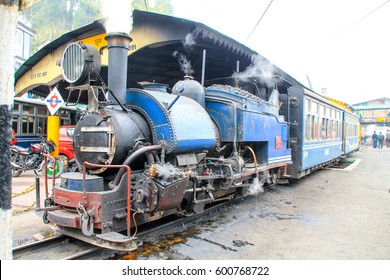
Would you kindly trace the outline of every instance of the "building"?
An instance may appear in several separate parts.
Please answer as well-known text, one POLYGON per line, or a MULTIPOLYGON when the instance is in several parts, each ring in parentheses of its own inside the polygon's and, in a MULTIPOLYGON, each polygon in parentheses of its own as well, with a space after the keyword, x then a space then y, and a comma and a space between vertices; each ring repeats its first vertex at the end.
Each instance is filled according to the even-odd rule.
POLYGON ((35 33, 35 32, 31 27, 31 23, 26 17, 21 14, 20 13, 18 17, 17 30, 16 55, 15 58, 15 70, 19 69, 20 66, 31 56, 32 48, 32 39, 35 33))
POLYGON ((362 128, 363 132, 363 136, 369 136, 375 131, 385 133, 390 127, 390 98, 382 97, 382 98, 371 100, 364 102, 352 105, 352 106, 355 111, 360 117, 360 121, 362 128))

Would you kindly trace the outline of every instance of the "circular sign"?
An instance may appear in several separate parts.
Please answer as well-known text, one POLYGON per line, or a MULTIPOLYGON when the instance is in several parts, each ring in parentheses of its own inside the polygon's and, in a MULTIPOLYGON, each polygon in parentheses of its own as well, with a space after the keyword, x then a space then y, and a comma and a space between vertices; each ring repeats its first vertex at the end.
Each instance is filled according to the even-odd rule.
POLYGON ((58 97, 55 95, 54 94, 51 98, 51 100, 47 100, 52 108, 55 108, 59 102, 58 101, 58 97))
POLYGON ((63 102, 63 99, 57 88, 54 88, 49 94, 45 100, 46 104, 47 107, 51 114, 52 115, 54 115, 61 106, 63 102))

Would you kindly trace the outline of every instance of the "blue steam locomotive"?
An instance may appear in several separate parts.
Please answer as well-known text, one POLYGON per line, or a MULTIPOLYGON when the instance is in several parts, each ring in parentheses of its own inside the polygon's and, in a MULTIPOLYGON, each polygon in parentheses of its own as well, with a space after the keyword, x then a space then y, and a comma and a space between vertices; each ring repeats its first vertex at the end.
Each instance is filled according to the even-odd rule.
POLYGON ((279 98, 276 88, 268 102, 240 88, 227 85, 215 85, 205 88, 190 77, 176 83, 170 91, 167 85, 152 83, 143 83, 143 88, 126 89, 122 73, 126 73, 126 69, 111 69, 126 61, 128 36, 121 34, 110 34, 107 38, 109 46, 108 88, 99 76, 100 56, 95 48, 78 43, 72 44, 65 50, 62 61, 63 78, 70 83, 72 89, 89 94, 88 112, 82 116, 75 129, 74 138, 75 156, 80 172, 63 173, 60 183, 54 187, 53 194, 46 202, 46 210, 43 218, 60 232, 94 244, 98 246, 123 250, 132 250, 137 248, 131 233, 139 225, 170 215, 189 215, 202 212, 206 205, 240 196, 262 192, 264 186, 288 178, 299 178, 325 163, 336 159, 349 150, 343 148, 344 110, 302 87, 291 87, 287 99, 279 98), (321 136, 324 129, 325 137, 321 136))

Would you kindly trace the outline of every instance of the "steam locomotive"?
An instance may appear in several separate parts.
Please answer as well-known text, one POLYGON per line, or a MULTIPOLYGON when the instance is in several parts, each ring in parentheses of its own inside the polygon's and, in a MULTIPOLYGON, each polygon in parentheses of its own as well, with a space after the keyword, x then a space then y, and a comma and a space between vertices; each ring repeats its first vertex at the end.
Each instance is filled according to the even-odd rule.
POLYGON ((53 193, 46 201, 43 219, 58 231, 101 247, 130 251, 136 249, 135 234, 138 226, 170 215, 189 215, 203 212, 206 205, 240 196, 262 192, 264 186, 292 177, 298 178, 306 174, 315 167, 340 157, 342 153, 342 109, 321 97, 310 94, 312 99, 317 98, 322 105, 332 109, 340 122, 330 128, 338 131, 337 136, 327 140, 339 148, 333 149, 331 144, 322 146, 328 149, 323 158, 318 154, 309 155, 315 148, 305 149, 305 115, 302 108, 309 90, 292 86, 288 114, 280 115, 280 100, 276 88, 268 101, 240 88, 227 85, 213 85, 205 88, 190 77, 176 83, 170 91, 167 85, 152 83, 143 83, 143 88, 126 89, 123 73, 127 73, 127 47, 130 39, 126 34, 118 33, 107 35, 109 54, 108 87, 99 75, 100 63, 100 54, 94 47, 74 42, 65 49, 61 64, 64 79, 70 83, 70 90, 77 90, 89 96, 88 111, 81 117, 74 132, 74 142, 75 156, 80 172, 70 172, 62 174, 60 183, 54 186, 53 193), (307 164, 304 159, 313 158, 318 162, 307 164))

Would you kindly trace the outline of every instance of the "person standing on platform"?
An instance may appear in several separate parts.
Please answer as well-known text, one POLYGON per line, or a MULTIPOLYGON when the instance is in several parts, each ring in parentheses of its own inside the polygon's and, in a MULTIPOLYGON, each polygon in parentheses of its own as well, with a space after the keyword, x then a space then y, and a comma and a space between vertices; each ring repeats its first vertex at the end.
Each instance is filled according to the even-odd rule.
POLYGON ((386 147, 389 148, 390 148, 390 130, 388 129, 386 133, 386 140, 385 138, 386 142, 386 147))
POLYGON ((382 149, 383 148, 383 144, 385 137, 382 133, 383 132, 379 132, 378 139, 379 145, 378 143, 378 148, 382 149))
POLYGON ((372 140, 373 148, 377 148, 378 140, 378 134, 377 136, 376 131, 374 131, 374 133, 372 135, 372 140))

